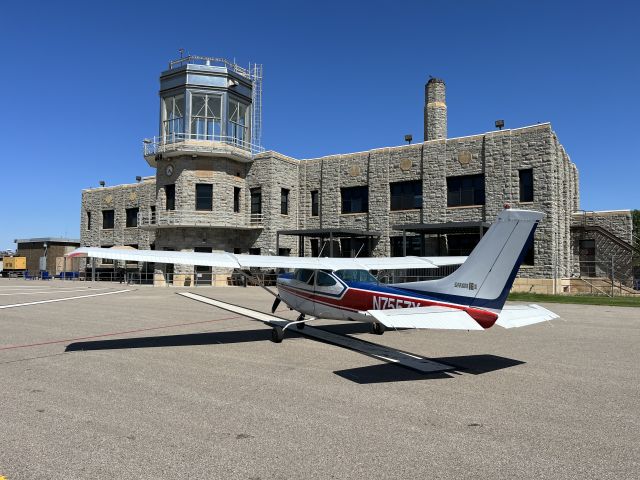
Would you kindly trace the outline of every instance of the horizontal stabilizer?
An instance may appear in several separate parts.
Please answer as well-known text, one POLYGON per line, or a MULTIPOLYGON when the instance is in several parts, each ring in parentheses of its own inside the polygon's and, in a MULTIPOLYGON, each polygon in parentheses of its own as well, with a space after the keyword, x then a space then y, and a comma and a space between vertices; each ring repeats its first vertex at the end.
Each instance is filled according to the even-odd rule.
POLYGON ((558 315, 538 305, 533 304, 529 305, 505 305, 499 316, 495 324, 505 328, 515 328, 551 320, 559 317, 558 315))
POLYGON ((377 321, 390 328, 442 329, 463 330, 484 330, 474 319, 462 310, 440 306, 423 307, 377 310, 368 310, 367 313, 373 316, 377 321))

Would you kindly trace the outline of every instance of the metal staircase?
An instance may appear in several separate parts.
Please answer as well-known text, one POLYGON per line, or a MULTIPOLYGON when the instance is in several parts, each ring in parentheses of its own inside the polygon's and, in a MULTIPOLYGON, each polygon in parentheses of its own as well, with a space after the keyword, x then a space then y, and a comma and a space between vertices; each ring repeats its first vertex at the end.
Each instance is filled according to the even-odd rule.
POLYGON ((583 212, 578 216, 574 216, 571 227, 572 231, 576 232, 579 240, 593 240, 596 246, 594 258, 587 260, 580 258, 582 278, 609 278, 613 285, 617 280, 622 286, 633 287, 633 256, 640 257, 640 242, 636 236, 632 234, 628 240, 622 238, 614 232, 616 228, 611 219, 593 212, 583 212))

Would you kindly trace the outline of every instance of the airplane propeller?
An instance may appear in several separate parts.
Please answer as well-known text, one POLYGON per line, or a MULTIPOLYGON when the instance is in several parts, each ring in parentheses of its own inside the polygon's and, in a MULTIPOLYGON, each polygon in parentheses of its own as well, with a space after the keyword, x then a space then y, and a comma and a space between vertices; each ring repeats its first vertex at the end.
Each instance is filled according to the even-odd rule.
POLYGON ((281 301, 280 297, 278 296, 276 296, 273 304, 271 310, 272 313, 276 313, 275 312, 279 305, 281 301))

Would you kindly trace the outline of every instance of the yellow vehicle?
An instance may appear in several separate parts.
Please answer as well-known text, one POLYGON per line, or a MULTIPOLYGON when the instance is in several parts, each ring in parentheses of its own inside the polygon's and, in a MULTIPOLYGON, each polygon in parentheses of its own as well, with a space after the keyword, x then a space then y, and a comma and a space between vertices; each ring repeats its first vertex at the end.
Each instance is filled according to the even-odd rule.
POLYGON ((2 257, 3 269, 3 273, 4 275, 12 273, 22 272, 26 270, 26 257, 2 257))

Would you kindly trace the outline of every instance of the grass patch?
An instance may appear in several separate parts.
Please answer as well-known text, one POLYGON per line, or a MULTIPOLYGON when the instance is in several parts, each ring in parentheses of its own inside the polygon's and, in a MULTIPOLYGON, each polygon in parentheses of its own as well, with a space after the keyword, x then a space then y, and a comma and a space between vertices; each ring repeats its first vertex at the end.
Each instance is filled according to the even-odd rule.
POLYGON ((640 297, 613 297, 585 295, 555 295, 539 294, 514 292, 509 295, 508 300, 513 301, 540 302, 574 304, 597 305, 611 306, 640 307, 640 297))

